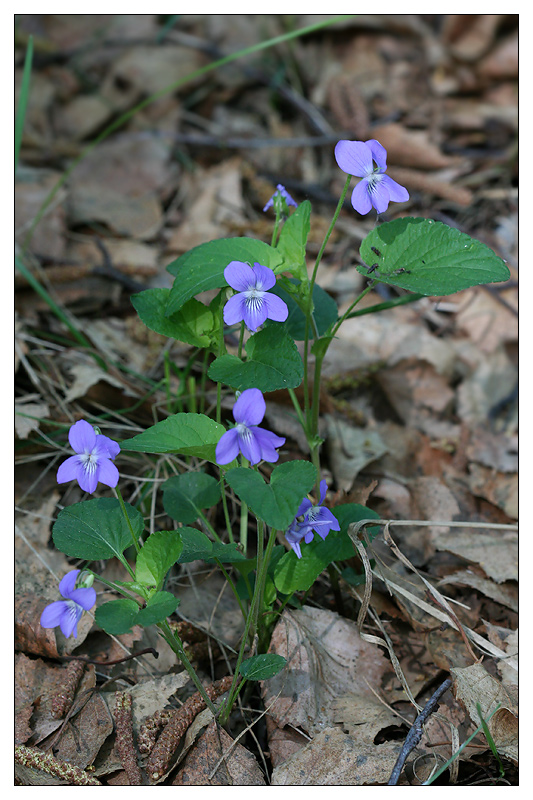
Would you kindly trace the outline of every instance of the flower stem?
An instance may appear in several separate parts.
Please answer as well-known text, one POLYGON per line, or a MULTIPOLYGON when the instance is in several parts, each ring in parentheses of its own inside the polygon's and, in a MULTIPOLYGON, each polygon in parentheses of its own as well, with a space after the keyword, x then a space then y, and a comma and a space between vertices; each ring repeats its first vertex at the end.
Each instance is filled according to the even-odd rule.
POLYGON ((132 540, 137 553, 139 553, 141 549, 134 531, 132 526, 131 521, 127 512, 125 504, 120 491, 117 487, 114 490, 117 498, 121 506, 122 511, 131 534, 132 540))
POLYGON ((163 637, 178 657, 187 671, 207 706, 215 717, 218 711, 207 694, 201 682, 186 655, 182 644, 180 640, 171 629, 166 619, 166 621, 156 624, 163 637))

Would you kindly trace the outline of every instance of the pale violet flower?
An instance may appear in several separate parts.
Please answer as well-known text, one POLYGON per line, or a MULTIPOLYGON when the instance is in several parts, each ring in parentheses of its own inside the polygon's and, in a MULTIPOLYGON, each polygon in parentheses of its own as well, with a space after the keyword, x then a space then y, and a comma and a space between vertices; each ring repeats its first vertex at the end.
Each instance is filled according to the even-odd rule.
POLYGON ((266 212, 269 208, 274 206, 275 198, 283 198, 288 206, 293 205, 291 206, 297 207, 298 205, 296 201, 292 198, 283 185, 278 184, 274 193, 263 208, 263 211, 266 212))
POLYGON ((379 214, 386 211, 390 201, 403 202, 409 200, 409 195, 406 189, 385 174, 387 167, 386 161, 387 153, 385 149, 377 140, 358 141, 340 140, 335 147, 335 156, 338 166, 347 174, 362 178, 353 191, 351 198, 352 207, 361 215, 365 215, 374 207, 379 214))
POLYGON ((82 616, 84 611, 88 611, 96 604, 96 592, 94 588, 85 586, 76 588, 76 583, 80 570, 72 570, 64 576, 59 585, 59 591, 64 599, 47 605, 41 614, 40 623, 43 628, 54 628, 59 626, 64 636, 68 638, 72 634, 77 639, 77 625, 82 616))
POLYGON ((57 474, 57 482, 61 484, 76 479, 82 490, 90 493, 94 492, 99 481, 110 487, 115 487, 119 479, 119 473, 117 467, 111 462, 120 452, 119 444, 104 435, 97 433, 91 425, 84 420, 79 420, 70 428, 68 436, 70 445, 76 454, 70 457, 60 465, 57 474))
POLYGON ((300 546, 302 539, 308 544, 313 540, 315 531, 324 541, 330 530, 340 531, 340 526, 339 522, 328 508, 320 504, 324 502, 327 489, 326 481, 322 480, 320 484, 320 491, 319 505, 315 506, 306 497, 297 510, 295 518, 286 532, 285 537, 298 558, 302 556, 300 546))
POLYGON ((229 299, 225 305, 223 313, 224 321, 228 326, 243 321, 250 331, 254 332, 268 319, 284 323, 288 316, 288 308, 285 302, 276 295, 268 292, 276 284, 276 278, 273 270, 256 262, 253 267, 244 262, 233 261, 224 269, 224 276, 229 286, 238 292, 229 299))
POLYGON ((242 392, 233 407, 233 414, 236 424, 232 429, 223 434, 216 447, 216 463, 223 465, 232 462, 240 452, 253 466, 263 460, 274 463, 278 460, 279 454, 276 449, 285 443, 285 438, 280 437, 270 431, 258 427, 264 417, 266 406, 262 393, 257 388, 251 388, 242 392))

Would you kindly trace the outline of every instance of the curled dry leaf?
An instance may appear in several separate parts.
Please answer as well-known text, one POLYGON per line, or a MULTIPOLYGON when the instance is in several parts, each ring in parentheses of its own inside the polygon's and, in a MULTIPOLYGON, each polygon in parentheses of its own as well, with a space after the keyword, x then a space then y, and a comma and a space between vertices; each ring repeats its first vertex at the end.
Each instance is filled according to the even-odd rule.
POLYGON ((482 716, 485 720, 500 702, 500 707, 487 723, 498 752, 516 762, 518 761, 518 713, 516 692, 511 693, 480 664, 476 664, 463 669, 451 669, 454 680, 454 691, 457 699, 461 701, 475 724, 480 725, 481 719, 477 706, 479 703, 482 716))
POLYGON ((228 733, 212 722, 189 752, 182 766, 172 783, 173 786, 199 786, 210 785, 215 786, 230 785, 234 786, 265 785, 265 780, 262 772, 254 756, 244 747, 240 744, 236 744, 228 733))

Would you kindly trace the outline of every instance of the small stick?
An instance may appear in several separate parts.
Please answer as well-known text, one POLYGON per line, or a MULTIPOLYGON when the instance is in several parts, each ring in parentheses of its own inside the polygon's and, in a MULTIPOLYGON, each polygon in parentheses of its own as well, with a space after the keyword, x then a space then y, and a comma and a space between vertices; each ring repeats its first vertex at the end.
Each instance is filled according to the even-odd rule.
POLYGON ((393 769, 387 785, 397 785, 403 767, 408 756, 415 747, 420 742, 423 731, 423 726, 430 715, 436 711, 438 702, 442 696, 452 685, 452 679, 448 678, 439 686, 417 717, 407 735, 406 739, 393 769))

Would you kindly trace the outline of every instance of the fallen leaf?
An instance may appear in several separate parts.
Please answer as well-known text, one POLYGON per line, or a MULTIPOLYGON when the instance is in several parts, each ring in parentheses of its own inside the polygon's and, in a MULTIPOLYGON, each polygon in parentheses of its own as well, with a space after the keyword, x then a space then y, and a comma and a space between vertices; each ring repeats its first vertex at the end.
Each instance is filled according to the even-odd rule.
POLYGON ((512 519, 518 519, 518 474, 509 475, 497 472, 493 469, 472 462, 469 467, 468 485, 473 494, 484 498, 504 511, 506 515, 512 519))
POLYGON ((324 415, 327 427, 327 435, 326 444, 331 468, 338 488, 345 491, 349 491, 358 473, 366 466, 379 458, 387 452, 387 447, 376 430, 357 428, 347 423, 340 416, 324 415))
POLYGON ((301 785, 306 786, 353 786, 386 784, 400 752, 401 745, 395 742, 386 742, 380 745, 370 744, 361 745, 351 736, 342 732, 339 728, 327 727, 299 751, 273 770, 271 786, 301 785))
POLYGON ((332 722, 331 702, 338 696, 350 692, 356 692, 363 695, 372 695, 369 685, 376 688, 389 664, 379 648, 362 640, 355 624, 332 612, 308 607, 298 611, 285 610, 272 635, 270 650, 287 658, 289 662, 282 672, 262 684, 261 688, 264 702, 269 714, 280 727, 289 726, 300 728, 309 733, 316 733, 332 722))
POLYGON ((476 704, 480 705, 482 717, 486 720, 491 711, 500 703, 500 707, 487 723, 498 752, 516 762, 518 761, 518 723, 516 697, 511 695, 498 680, 491 676, 481 664, 476 664, 463 669, 456 669, 452 668, 451 672, 454 678, 454 692, 458 700, 462 702, 469 714, 473 722, 478 725, 482 722, 476 704))
POLYGON ((254 756, 244 747, 240 744, 236 744, 228 733, 212 722, 189 752, 184 762, 172 783, 173 786, 204 786, 211 785, 218 786, 229 785, 234 786, 265 785, 264 776, 254 756))

